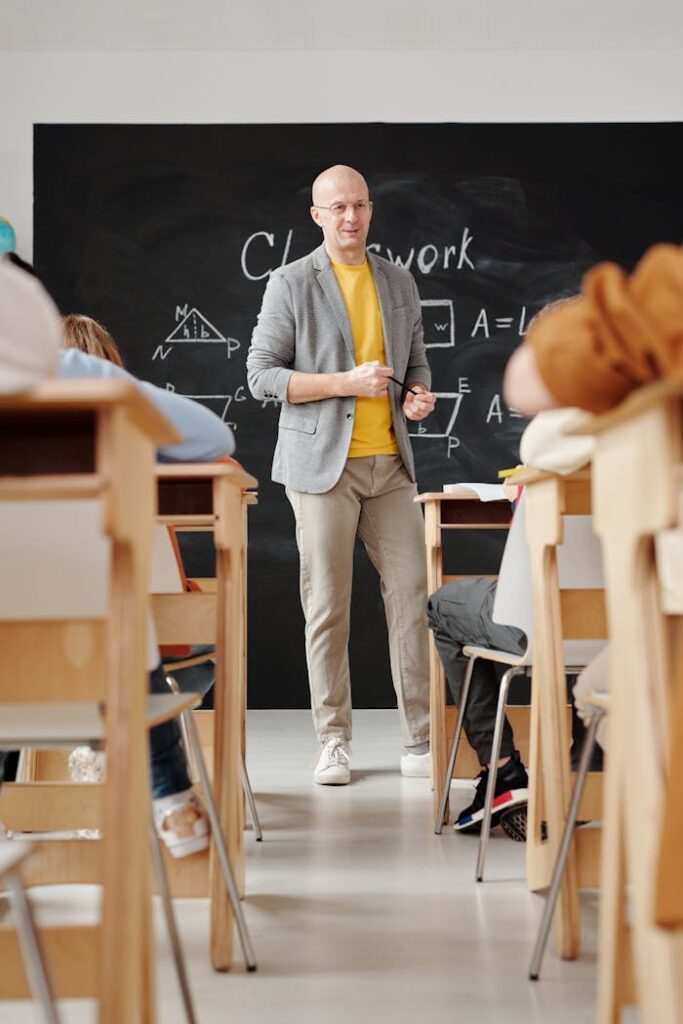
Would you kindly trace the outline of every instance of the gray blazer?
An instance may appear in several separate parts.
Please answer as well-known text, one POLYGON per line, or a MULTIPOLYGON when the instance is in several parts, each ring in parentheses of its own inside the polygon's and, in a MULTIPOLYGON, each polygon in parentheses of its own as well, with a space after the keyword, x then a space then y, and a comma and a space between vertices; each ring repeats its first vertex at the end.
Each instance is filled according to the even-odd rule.
MULTIPOLYGON (((324 373, 347 371, 356 366, 352 333, 346 308, 324 245, 305 257, 272 272, 269 280, 247 358, 248 386, 256 400, 276 399, 282 403, 271 478, 296 491, 315 493, 327 492, 336 484, 344 468, 352 435, 356 397, 332 398, 308 403, 290 404, 286 397, 291 372, 324 373)), ((424 347, 420 300, 415 282, 409 271, 369 252, 368 258, 377 289, 382 319, 386 360, 397 378, 430 386, 431 375, 424 347)), ((409 478, 415 479, 414 462, 402 405, 403 390, 390 382, 389 394, 394 432, 409 478)))

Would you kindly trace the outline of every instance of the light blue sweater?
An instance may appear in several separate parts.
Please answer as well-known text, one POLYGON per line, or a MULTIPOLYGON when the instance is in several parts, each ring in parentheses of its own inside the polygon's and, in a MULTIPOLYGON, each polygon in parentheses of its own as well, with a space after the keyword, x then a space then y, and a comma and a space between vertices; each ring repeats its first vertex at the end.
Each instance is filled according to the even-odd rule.
POLYGON ((216 415, 201 404, 183 396, 137 379, 125 370, 108 361, 81 352, 75 349, 67 349, 61 353, 56 375, 60 378, 98 378, 121 379, 133 383, 179 431, 183 439, 180 444, 159 446, 158 459, 162 462, 212 461, 232 454, 236 448, 232 430, 216 415))

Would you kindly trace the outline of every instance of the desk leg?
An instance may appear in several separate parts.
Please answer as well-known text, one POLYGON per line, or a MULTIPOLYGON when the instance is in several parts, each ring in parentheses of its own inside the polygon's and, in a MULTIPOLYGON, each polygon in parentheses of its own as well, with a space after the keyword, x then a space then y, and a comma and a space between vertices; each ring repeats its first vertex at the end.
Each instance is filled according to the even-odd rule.
POLYGON ((599 932, 597 1024, 619 1024, 622 1005, 626 1003, 623 980, 626 975, 633 974, 632 954, 628 943, 624 911, 626 877, 623 823, 622 788, 624 784, 619 767, 620 755, 617 745, 620 730, 615 721, 617 708, 613 707, 608 718, 609 741, 604 784, 604 814, 602 848, 601 889, 599 932))
MULTIPOLYGON (((238 603, 239 615, 239 635, 240 639, 239 658, 240 722, 240 752, 242 760, 246 766, 247 687, 248 662, 247 657, 247 570, 248 530, 248 511, 242 494, 241 503, 239 550, 239 599, 238 603)), ((241 898, 245 897, 245 863, 244 848, 242 850, 235 878, 241 898)), ((239 827, 243 845, 246 823, 246 798, 243 786, 240 786, 240 818, 239 827)))
MULTIPOLYGON (((533 699, 536 703, 534 776, 542 773, 544 814, 547 825, 547 838, 544 852, 552 864, 556 862, 571 796, 571 777, 569 743, 565 724, 566 678, 563 657, 563 631, 556 549, 562 538, 562 515, 564 496, 555 478, 535 484, 527 490, 527 536, 529 540, 534 611, 533 699)), ((556 951, 563 959, 574 959, 578 956, 580 941, 578 870, 575 844, 572 843, 559 892, 554 921, 556 951)))
MULTIPOLYGON (((432 767, 433 811, 434 818, 439 810, 440 791, 446 770, 448 757, 446 725, 446 697, 445 674, 434 641, 433 635, 430 630, 429 649, 430 679, 430 743, 432 767)), ((442 585, 442 553, 438 503, 429 502, 425 506, 425 531, 427 566, 428 595, 430 595, 442 585)), ((448 801, 445 806, 444 822, 448 822, 449 812, 448 801)))
POLYGON ((112 580, 107 659, 107 719, 106 728, 107 776, 104 813, 100 1024, 119 1024, 138 1021, 145 1005, 145 1024, 154 1020, 154 1002, 151 964, 155 955, 150 948, 151 931, 147 925, 151 918, 147 835, 149 810, 149 762, 144 713, 148 687, 145 663, 146 603, 146 581, 135 545, 119 542, 112 544, 112 580))
MULTIPOLYGON (((218 491, 215 506, 220 512, 216 528, 217 592, 217 651, 215 697, 214 784, 216 804, 225 835, 230 860, 236 879, 241 877, 244 845, 240 811, 241 799, 240 771, 242 699, 240 681, 242 655, 240 569, 244 557, 240 540, 241 497, 239 492, 219 478, 215 485, 218 491)), ((210 864, 211 933, 211 959, 215 970, 228 971, 232 961, 233 919, 218 861, 212 848, 210 864)))

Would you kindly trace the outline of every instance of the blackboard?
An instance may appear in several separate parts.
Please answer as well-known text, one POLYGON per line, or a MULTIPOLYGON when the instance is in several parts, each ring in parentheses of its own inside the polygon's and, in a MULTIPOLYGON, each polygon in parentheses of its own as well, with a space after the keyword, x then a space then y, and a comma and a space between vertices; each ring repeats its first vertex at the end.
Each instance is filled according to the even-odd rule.
MULTIPOLYGON (((683 240, 683 203, 680 173, 683 133, 679 124, 543 125, 282 124, 278 125, 38 125, 35 129, 35 260, 39 271, 63 312, 85 312, 103 321, 119 342, 129 368, 139 376, 201 399, 235 426, 239 458, 260 480, 260 503, 251 516, 249 690, 252 707, 302 707, 308 700, 292 514, 282 488, 268 481, 279 409, 253 401, 246 387, 245 358, 269 269, 308 253, 321 239, 308 214, 311 181, 320 170, 338 161, 356 166, 367 177, 375 207, 369 240, 375 251, 412 269, 420 292, 438 407, 414 441, 420 490, 433 490, 456 480, 494 481, 496 469, 514 464, 524 421, 505 407, 501 395, 501 371, 534 313, 548 301, 577 291, 584 270, 600 259, 612 259, 629 268, 652 242, 683 240)), ((374 571, 360 551, 356 560, 351 650, 355 706, 390 706, 393 702, 382 608, 374 571)), ((451 534, 447 552, 450 571, 496 571, 501 536, 451 534)), ((206 573, 198 550, 195 574, 206 573)))

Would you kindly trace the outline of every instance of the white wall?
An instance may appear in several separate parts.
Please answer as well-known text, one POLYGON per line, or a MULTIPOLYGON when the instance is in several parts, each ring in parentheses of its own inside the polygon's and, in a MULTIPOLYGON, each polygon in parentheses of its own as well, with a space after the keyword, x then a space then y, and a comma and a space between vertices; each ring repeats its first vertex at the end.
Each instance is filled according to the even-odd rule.
POLYGON ((346 0, 345 5, 326 5, 320 0, 252 0, 242 5, 216 0, 147 0, 147 4, 119 0, 113 21, 110 5, 89 0, 0 0, 3 12, 0 52, 0 213, 15 224, 21 253, 30 257, 32 233, 32 134, 34 122, 153 122, 562 121, 683 120, 683 4, 675 0, 557 0, 478 0, 346 0))

